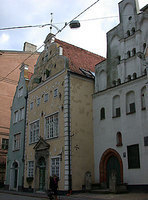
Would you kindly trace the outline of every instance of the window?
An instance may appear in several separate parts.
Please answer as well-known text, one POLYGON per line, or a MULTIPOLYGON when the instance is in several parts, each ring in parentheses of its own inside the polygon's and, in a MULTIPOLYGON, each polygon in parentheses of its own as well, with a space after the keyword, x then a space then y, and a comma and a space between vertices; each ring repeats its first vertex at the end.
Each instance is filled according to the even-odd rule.
POLYGON ((37 106, 39 106, 41 101, 41 100, 40 96, 38 99, 37 97, 37 106))
POLYGON ((20 145, 21 137, 19 136, 21 136, 20 132, 19 134, 15 134, 14 136, 13 149, 14 150, 19 150, 20 149, 20 145))
POLYGON ((129 50, 127 53, 127 58, 130 58, 131 56, 131 54, 129 50))
POLYGON ((19 115, 18 111, 15 111, 14 114, 14 118, 13 122, 16 123, 17 123, 19 119, 19 115))
POLYGON ((4 138, 2 138, 2 149, 4 150, 8 150, 8 144, 9 140, 4 138))
POLYGON ((119 131, 116 136, 116 137, 117 142, 116 140, 117 144, 116 146, 122 146, 122 135, 119 131))
POLYGON ((121 96, 117 95, 113 97, 113 117, 120 117, 121 113, 120 112, 120 97, 121 96))
POLYGON ((146 98, 146 87, 143 87, 141 91, 141 109, 144 110, 146 109, 145 96, 146 98))
POLYGON ((128 29, 127 33, 127 37, 131 36, 130 35, 130 31, 128 29))
POLYGON ((50 76, 51 70, 46 69, 45 75, 46 73, 46 78, 48 78, 50 76))
POLYGON ((135 28, 133 27, 131 31, 133 35, 135 32, 135 28))
POLYGON ((127 80, 130 81, 131 79, 131 75, 128 75, 127 80))
POLYGON ((103 108, 105 107, 101 108, 100 113, 100 118, 101 120, 105 119, 105 108, 103 108))
POLYGON ((145 137, 144 138, 144 146, 148 146, 148 136, 147 136, 145 137))
POLYGON ((34 106, 34 102, 31 102, 30 105, 30 110, 32 110, 34 106))
POLYGON ((22 120, 24 119, 24 113, 25 115, 24 110, 24 108, 21 108, 20 111, 19 116, 20 114, 19 119, 22 120))
POLYGON ((44 96, 44 102, 47 102, 49 97, 48 93, 47 92, 44 96))
POLYGON ((140 168, 140 164, 139 149, 139 145, 137 144, 135 145, 127 146, 128 161, 128 167, 129 169, 140 168))
POLYGON ((137 73, 133 73, 133 79, 136 79, 137 77, 137 73))
POLYGON ((58 89, 55 89, 54 92, 54 97, 57 97, 58 93, 58 89))
POLYGON ((127 93, 126 96, 126 104, 127 114, 131 114, 136 112, 135 99, 135 95, 133 91, 131 91, 127 93))
POLYGON ((30 143, 34 143, 38 141, 39 133, 39 120, 35 122, 34 121, 31 125, 30 123, 30 143))
POLYGON ((132 56, 135 56, 136 54, 136 48, 133 48, 132 51, 132 56))
POLYGON ((57 158, 52 158, 51 161, 51 176, 56 175, 58 177, 60 177, 60 161, 59 157, 55 157, 57 158))
POLYGON ((58 113, 55 114, 48 117, 46 117, 45 121, 46 119, 46 130, 45 128, 46 139, 53 138, 58 136, 58 113))
POLYGON ((18 93, 18 97, 24 96, 23 95, 23 87, 21 87, 20 89, 19 87, 18 93))
POLYGON ((34 165, 34 161, 28 161, 28 177, 33 177, 34 165))

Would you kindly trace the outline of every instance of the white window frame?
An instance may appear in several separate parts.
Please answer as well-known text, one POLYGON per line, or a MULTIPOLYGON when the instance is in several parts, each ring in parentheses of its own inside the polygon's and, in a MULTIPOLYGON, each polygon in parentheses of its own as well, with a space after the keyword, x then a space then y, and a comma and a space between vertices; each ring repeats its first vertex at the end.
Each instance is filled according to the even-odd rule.
POLYGON ((37 106, 39 106, 41 102, 41 98, 39 96, 36 101, 37 106))
POLYGON ((45 117, 45 137, 46 139, 50 139, 57 138, 59 135, 59 113, 57 112, 55 113, 54 113, 50 115, 45 117), (48 122, 47 124, 47 120, 48 118, 48 122), (54 120, 57 119, 57 121, 54 120))
MULTIPOLYGON (((60 156, 53 156, 55 157, 51 157, 50 164, 51 162, 50 169, 50 176, 57 175, 60 180, 60 164, 61 166, 60 160, 60 156), (52 162, 53 158, 54 160, 57 159, 59 160, 59 165, 54 165, 54 168, 57 168, 58 166, 58 171, 59 177, 55 172, 53 175, 52 170, 53 172, 52 167, 53 167, 52 162)), ((56 171, 56 170, 55 169, 55 171, 56 171)))
POLYGON ((24 119, 25 115, 25 108, 24 107, 20 109, 19 115, 19 119, 20 121, 24 119))
POLYGON ((58 96, 58 88, 57 88, 55 89, 54 90, 54 98, 58 96))
POLYGON ((49 95, 50 94, 46 93, 44 95, 44 102, 47 102, 49 99, 49 95))
POLYGON ((34 177, 34 161, 28 161, 27 173, 27 177, 34 177))
POLYGON ((19 97, 23 96, 23 86, 19 88, 18 91, 18 97, 21 98, 19 97))
POLYGON ((17 109, 14 113, 13 123, 17 123, 19 120, 19 111, 17 109))
POLYGON ((34 121, 29 124, 29 144, 32 144, 37 142, 39 138, 40 132, 40 120, 39 119, 35 121, 34 121), (35 126, 35 122, 36 124, 38 121, 38 126, 34 131, 34 127, 33 127, 30 126, 35 126), (38 134, 36 134, 36 132, 38 129, 38 134), (32 133, 30 132, 32 131, 32 133), (32 127, 32 130, 31 129, 32 127))
POLYGON ((33 110, 34 104, 33 100, 30 104, 30 110, 33 110))
POLYGON ((16 133, 15 135, 14 133, 13 140, 13 151, 19 150, 21 147, 21 133, 16 133))

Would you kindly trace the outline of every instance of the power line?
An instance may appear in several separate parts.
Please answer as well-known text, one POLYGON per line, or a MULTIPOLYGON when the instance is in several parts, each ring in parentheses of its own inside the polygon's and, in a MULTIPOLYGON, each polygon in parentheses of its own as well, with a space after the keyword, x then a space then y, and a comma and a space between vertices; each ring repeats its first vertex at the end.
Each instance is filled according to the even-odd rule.
POLYGON ((11 79, 0 76, 0 82, 2 78, 4 82, 12 84, 17 85, 18 81, 11 79))
MULTIPOLYGON (((100 1, 98 0, 96 1, 88 7, 75 17, 67 23, 65 23, 65 25, 59 30, 57 32, 54 36, 56 36, 68 26, 72 21, 76 19, 89 9, 97 3, 100 1)), ((43 43, 39 48, 27 57, 24 61, 19 64, 12 70, 4 77, 0 80, 1 81, 3 81, 5 79, 14 71, 23 63, 27 60, 33 55, 40 49, 45 45, 43 43)), ((36 25, 34 26, 38 26, 40 25, 36 25)), ((47 24, 50 25, 52 24, 47 24)), ((30 27, 29 25, 28 27, 30 27)), ((15 28, 14 26, 13 28, 15 28)))

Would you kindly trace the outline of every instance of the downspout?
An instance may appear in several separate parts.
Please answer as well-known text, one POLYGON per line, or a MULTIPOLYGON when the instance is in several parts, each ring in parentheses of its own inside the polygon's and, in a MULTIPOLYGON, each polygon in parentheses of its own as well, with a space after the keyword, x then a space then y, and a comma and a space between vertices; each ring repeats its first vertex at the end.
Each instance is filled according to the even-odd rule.
POLYGON ((24 136, 23 140, 24 138, 23 149, 23 159, 22 157, 23 165, 23 176, 22 183, 23 181, 22 185, 23 189, 24 187, 24 182, 25 168, 25 144, 26 130, 26 124, 27 110, 27 104, 28 94, 28 90, 27 93, 25 97, 25 110, 24 125, 24 136))
POLYGON ((72 182, 71 167, 71 136, 70 121, 70 72, 68 69, 67 73, 68 81, 68 167, 69 171, 68 175, 69 187, 69 194, 71 194, 72 188, 72 182))

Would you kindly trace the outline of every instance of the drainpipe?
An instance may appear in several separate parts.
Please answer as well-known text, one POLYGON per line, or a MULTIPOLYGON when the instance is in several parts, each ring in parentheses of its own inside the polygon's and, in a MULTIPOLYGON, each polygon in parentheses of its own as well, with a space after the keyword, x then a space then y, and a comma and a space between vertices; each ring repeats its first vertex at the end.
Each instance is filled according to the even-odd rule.
POLYGON ((69 166, 68 164, 69 168, 69 175, 68 173, 69 179, 68 179, 69 181, 69 194, 71 194, 72 188, 72 182, 71 167, 71 137, 70 122, 70 72, 68 69, 67 73, 68 79, 68 160, 69 164, 68 162, 69 166))

